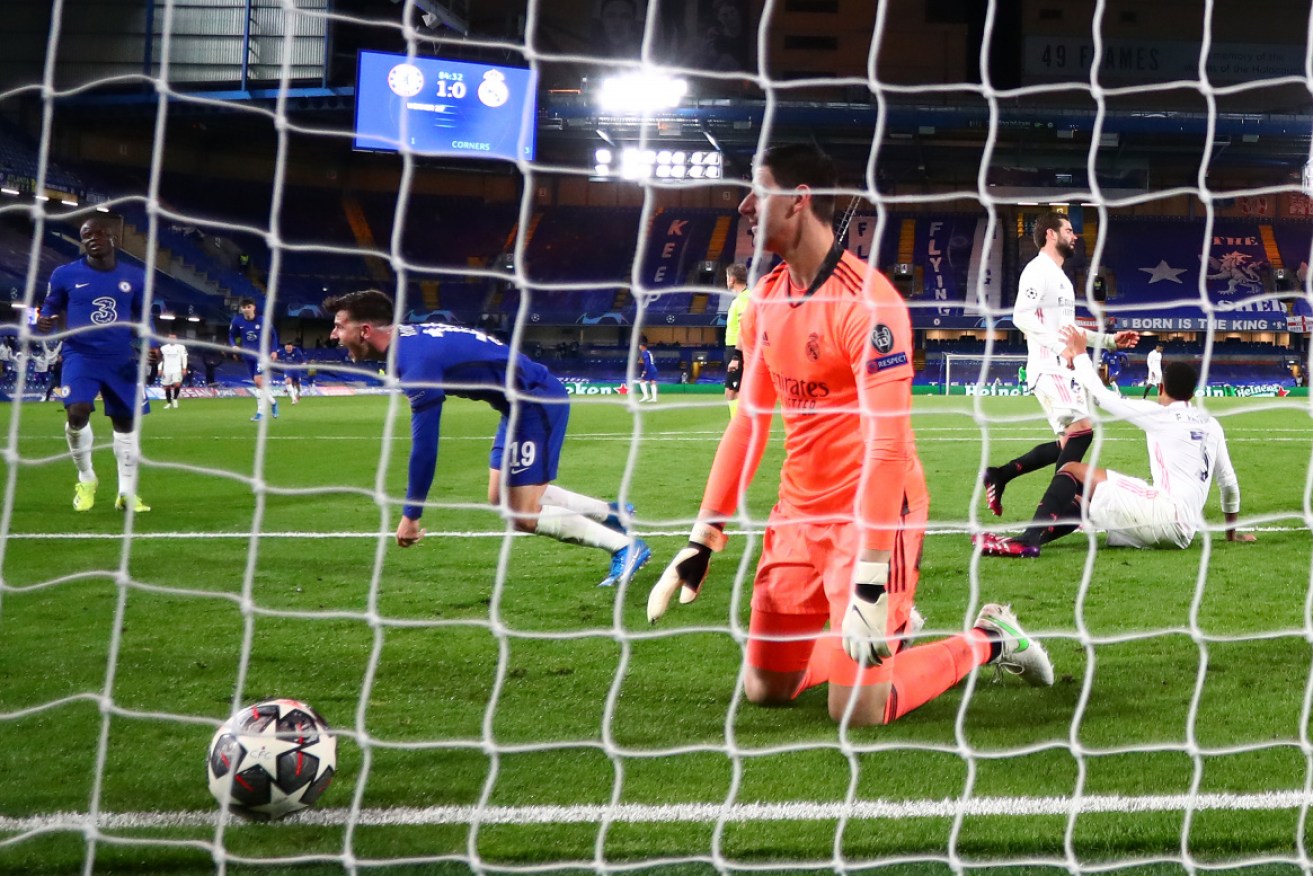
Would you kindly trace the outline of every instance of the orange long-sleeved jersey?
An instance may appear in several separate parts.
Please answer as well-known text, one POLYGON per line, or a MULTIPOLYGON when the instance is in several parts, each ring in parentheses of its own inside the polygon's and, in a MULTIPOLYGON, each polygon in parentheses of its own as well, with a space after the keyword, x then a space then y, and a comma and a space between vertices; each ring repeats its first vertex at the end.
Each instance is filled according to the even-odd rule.
POLYGON ((904 504, 923 498, 926 488, 910 422, 912 375, 912 336, 907 306, 887 279, 847 251, 831 276, 809 299, 801 297, 805 290, 792 285, 786 264, 760 279, 744 317, 739 342, 745 361, 739 408, 720 442, 701 506, 704 519, 732 516, 763 455, 776 402, 782 404, 786 454, 778 493, 783 513, 792 518, 855 519, 863 529, 863 548, 891 550, 904 504))

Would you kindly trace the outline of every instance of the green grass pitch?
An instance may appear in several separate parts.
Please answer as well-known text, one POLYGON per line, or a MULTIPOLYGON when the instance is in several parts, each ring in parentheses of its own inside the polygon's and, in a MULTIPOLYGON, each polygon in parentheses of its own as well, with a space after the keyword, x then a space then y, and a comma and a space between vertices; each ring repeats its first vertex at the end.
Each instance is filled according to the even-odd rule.
MULTIPOLYGON (((714 396, 669 397, 633 412, 617 397, 576 401, 559 484, 612 500, 625 488, 656 556, 627 590, 598 589, 606 555, 536 537, 506 538, 503 518, 483 505, 492 411, 468 402, 449 403, 425 542, 407 551, 391 544, 399 505, 376 501, 377 487, 401 495, 409 446, 408 417, 382 397, 310 398, 258 431, 250 401, 190 400, 146 419, 141 492, 154 511, 136 517, 130 541, 113 503, 115 475, 107 420, 95 416, 99 503, 86 515, 71 511, 73 479, 58 404, 7 406, 0 618, 0 873, 81 873, 93 847, 95 873, 214 873, 220 841, 227 873, 344 873, 455 873, 479 870, 718 872, 759 868, 828 873, 837 859, 891 873, 1038 872, 1124 868, 1147 874, 1252 864, 1245 872, 1297 872, 1308 837, 1310 643, 1308 489, 1313 432, 1306 400, 1208 400, 1225 425, 1256 544, 1228 544, 1215 532, 1183 552, 1103 550, 1101 538, 1075 534, 1026 563, 973 558, 965 529, 996 524, 973 494, 982 460, 1002 461, 1034 445, 1047 431, 1032 399, 917 398, 914 419, 933 502, 917 602, 934 632, 959 631, 983 601, 1012 602, 1026 627, 1047 639, 1059 682, 1041 691, 983 673, 890 727, 844 732, 829 722, 821 689, 785 709, 752 708, 735 695, 755 538, 740 533, 716 560, 702 598, 649 627, 644 599, 695 512, 726 409, 714 396), (321 809, 359 808, 369 819, 215 827, 202 767, 209 738, 231 708, 239 677, 243 702, 280 694, 312 702, 339 731, 339 774, 321 809), (193 821, 53 830, 43 817, 88 810, 96 793, 102 813, 183 813, 193 821), (715 819, 723 804, 799 804, 798 817, 715 819), (507 817, 473 826, 460 817, 405 818, 479 803, 507 817), (890 803, 892 815, 838 816, 847 800, 890 803), (694 804, 683 822, 644 818, 672 804, 694 804), (636 815, 605 823, 594 813, 613 801, 636 815), (944 800, 978 804, 957 817, 944 800)), ((1144 439, 1131 426, 1103 427, 1096 463, 1147 477, 1144 439)), ((770 510, 781 456, 779 425, 747 507, 757 522, 770 510)), ((1047 481, 1036 474, 1008 488, 1004 527, 1021 525, 1047 481)), ((1222 523, 1214 489, 1208 520, 1222 523)))

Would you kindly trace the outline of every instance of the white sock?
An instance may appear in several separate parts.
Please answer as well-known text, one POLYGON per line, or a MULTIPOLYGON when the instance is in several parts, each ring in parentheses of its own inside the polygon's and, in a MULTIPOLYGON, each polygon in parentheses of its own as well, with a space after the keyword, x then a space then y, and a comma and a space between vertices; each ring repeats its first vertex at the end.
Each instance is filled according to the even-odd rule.
POLYGON ((657 401, 657 385, 655 381, 651 381, 650 384, 650 390, 651 394, 650 397, 651 401, 657 401))
POLYGON ((550 505, 580 514, 599 522, 605 520, 611 513, 610 507, 605 501, 567 490, 554 485, 549 485, 543 493, 541 501, 543 505, 550 505))
POLYGON ((255 393, 257 400, 257 413, 262 415, 268 412, 275 399, 271 389, 266 385, 262 387, 257 387, 255 393))
POLYGON ((72 430, 66 422, 65 427, 66 438, 72 458, 79 475, 79 481, 85 483, 95 482, 96 478, 92 463, 92 449, 94 441, 91 428, 89 424, 78 430, 72 430))
POLYGON ((603 549, 612 554, 628 545, 630 538, 582 515, 564 508, 554 506, 544 505, 537 521, 536 533, 565 542, 579 544, 603 549))
POLYGON ((126 433, 113 432, 113 448, 116 459, 119 483, 118 494, 126 496, 135 496, 137 481, 137 465, 139 453, 138 442, 138 434, 136 430, 126 433))

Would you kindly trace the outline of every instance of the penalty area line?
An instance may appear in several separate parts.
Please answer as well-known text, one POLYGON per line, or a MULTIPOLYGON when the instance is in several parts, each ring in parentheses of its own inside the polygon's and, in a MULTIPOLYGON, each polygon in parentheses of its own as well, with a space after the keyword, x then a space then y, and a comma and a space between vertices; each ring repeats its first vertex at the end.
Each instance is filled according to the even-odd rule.
MULTIPOLYGON (((1277 791, 1254 794, 1184 794, 1137 796, 1103 795, 1083 797, 988 797, 965 800, 955 799, 889 801, 756 803, 722 804, 718 803, 525 806, 491 807, 460 806, 412 807, 352 810, 341 808, 305 811, 284 823, 295 825, 333 826, 444 825, 496 824, 504 825, 634 823, 691 823, 859 820, 886 820, 967 816, 1063 816, 1072 814, 1207 811, 1272 811, 1296 809, 1313 804, 1313 795, 1303 791, 1277 791)), ((83 831, 90 827, 107 830, 216 826, 221 815, 218 811, 101 813, 93 818, 87 813, 56 813, 26 817, 0 816, 0 833, 64 830, 83 831)), ((249 823, 232 817, 230 827, 243 827, 249 823)))

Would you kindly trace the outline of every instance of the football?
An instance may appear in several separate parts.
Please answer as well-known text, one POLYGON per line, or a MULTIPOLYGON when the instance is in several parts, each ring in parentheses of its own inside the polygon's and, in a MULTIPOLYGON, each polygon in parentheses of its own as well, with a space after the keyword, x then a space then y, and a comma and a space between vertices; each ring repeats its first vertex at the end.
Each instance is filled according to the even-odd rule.
POLYGON ((336 764, 336 741, 324 719, 309 705, 293 699, 276 699, 256 703, 245 707, 226 721, 217 731, 210 745, 207 761, 208 787, 221 806, 227 805, 233 813, 257 820, 275 820, 313 806, 333 780, 336 764))

